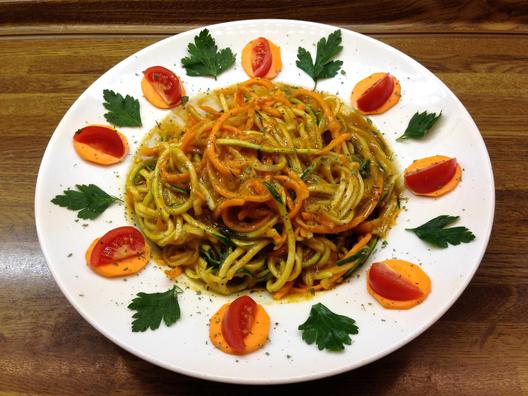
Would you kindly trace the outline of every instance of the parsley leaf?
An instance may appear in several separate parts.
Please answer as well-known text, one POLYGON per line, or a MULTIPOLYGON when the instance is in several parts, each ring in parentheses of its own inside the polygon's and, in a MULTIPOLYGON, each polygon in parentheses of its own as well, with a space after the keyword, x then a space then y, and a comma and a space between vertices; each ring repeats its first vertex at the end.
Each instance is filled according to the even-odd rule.
POLYGON ((358 334, 358 329, 354 320, 348 317, 334 313, 321 303, 318 303, 312 306, 308 319, 297 328, 303 331, 302 337, 305 342, 309 344, 316 342, 319 350, 326 349, 333 351, 339 351, 344 349, 344 344, 351 345, 351 340, 349 334, 358 334))
POLYGON ((406 229, 406 230, 414 232, 419 238, 431 244, 441 248, 447 248, 449 244, 454 245, 458 245, 461 243, 467 243, 475 240, 475 235, 470 230, 465 227, 458 227, 444 228, 448 225, 459 219, 459 216, 455 216, 441 215, 416 228, 406 229))
POLYGON ((181 59, 182 66, 186 69, 187 75, 192 76, 211 76, 215 78, 230 67, 235 63, 235 56, 230 48, 224 48, 219 51, 215 42, 208 29, 203 29, 198 35, 194 37, 194 43, 189 43, 187 49, 190 56, 181 59))
POLYGON ((343 48, 341 45, 342 39, 341 34, 341 30, 337 30, 328 36, 328 38, 323 38, 318 41, 315 62, 315 64, 310 53, 305 49, 301 47, 298 48, 296 66, 305 72, 314 80, 315 83, 314 90, 318 80, 328 78, 334 77, 340 69, 343 63, 341 60, 332 60, 343 48))
POLYGON ((406 139, 413 139, 417 140, 423 138, 429 131, 434 125, 440 117, 442 113, 441 112, 437 115, 436 113, 427 113, 427 111, 421 112, 423 113, 416 112, 411 119, 403 135, 395 139, 398 141, 402 141, 406 139))
POLYGON ((64 191, 62 195, 57 195, 50 201, 59 206, 67 208, 71 210, 79 211, 76 217, 83 219, 95 219, 102 213, 115 201, 121 200, 119 198, 111 196, 94 184, 88 185, 76 185, 78 191, 69 189, 64 191))
POLYGON ((177 298, 177 294, 183 291, 178 287, 173 285, 173 288, 163 293, 153 293, 149 294, 141 292, 136 296, 128 306, 129 309, 137 311, 133 316, 132 329, 133 332, 143 332, 150 328, 152 330, 158 329, 162 320, 169 326, 176 322, 180 317, 180 309, 177 298))
POLYGON ((128 95, 124 98, 122 95, 111 90, 103 90, 103 97, 105 101, 102 105, 109 111, 103 115, 107 121, 113 125, 120 127, 133 127, 142 125, 139 107, 140 107, 138 100, 128 95))

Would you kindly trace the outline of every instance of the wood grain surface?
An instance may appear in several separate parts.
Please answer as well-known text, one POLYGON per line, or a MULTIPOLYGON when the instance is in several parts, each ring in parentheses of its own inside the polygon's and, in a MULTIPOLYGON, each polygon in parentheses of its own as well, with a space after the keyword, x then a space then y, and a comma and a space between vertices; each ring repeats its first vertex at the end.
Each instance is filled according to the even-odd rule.
POLYGON ((251 1, 243 2, 227 1, 92 1, 0 1, 0 159, 0 394, 207 394, 224 395, 269 394, 278 390, 292 393, 422 395, 528 395, 528 160, 528 17, 526 1, 381 1, 375 5, 368 1, 251 1), (52 132, 73 101, 102 73, 132 53, 171 34, 205 24, 238 19, 267 17, 292 18, 324 22, 363 31, 415 58, 445 82, 467 107, 480 129, 492 160, 496 186, 496 214, 492 237, 480 268, 464 294, 441 319, 417 339, 383 359, 349 373, 309 383, 269 387, 235 386, 198 380, 161 369, 134 356, 111 343, 83 320, 61 293, 50 274, 38 244, 34 221, 34 189, 40 161, 52 132))

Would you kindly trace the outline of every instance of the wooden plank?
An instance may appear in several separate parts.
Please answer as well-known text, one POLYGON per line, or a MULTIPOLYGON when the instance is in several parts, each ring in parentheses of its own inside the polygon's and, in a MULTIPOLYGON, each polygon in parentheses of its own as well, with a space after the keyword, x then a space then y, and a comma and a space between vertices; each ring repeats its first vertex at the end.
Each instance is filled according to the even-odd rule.
MULTIPOLYGON (((208 23, 175 24, 165 25, 160 24, 152 25, 140 24, 136 25, 116 24, 47 24, 43 25, 23 24, 0 24, 0 36, 38 36, 61 35, 139 35, 143 36, 162 35, 173 35, 193 29, 202 27, 216 23, 216 20, 208 23)), ((509 22, 461 23, 457 22, 445 23, 387 23, 383 24, 349 23, 336 23, 328 22, 328 24, 364 34, 381 34, 392 35, 415 34, 450 34, 454 33, 463 34, 470 34, 486 32, 492 34, 496 33, 518 35, 528 34, 528 24, 518 24, 509 22)))
POLYGON ((439 3, 433 0, 418 1, 414 0, 381 0, 374 5, 368 0, 349 1, 285 0, 275 0, 272 5, 258 0, 241 1, 227 0, 222 2, 189 0, 175 2, 160 0, 149 1, 101 0, 39 0, 9 1, 0 1, 0 35, 45 34, 65 33, 70 34, 174 34, 192 28, 231 20, 273 18, 279 19, 288 18, 329 23, 365 33, 385 33, 478 32, 528 33, 528 12, 524 1, 498 1, 488 2, 480 0, 450 1, 439 3))

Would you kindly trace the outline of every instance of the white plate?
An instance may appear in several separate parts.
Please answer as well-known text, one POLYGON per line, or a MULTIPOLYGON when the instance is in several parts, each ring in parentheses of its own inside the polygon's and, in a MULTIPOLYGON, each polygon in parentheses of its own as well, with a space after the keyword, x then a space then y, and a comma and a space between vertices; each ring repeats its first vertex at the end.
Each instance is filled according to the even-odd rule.
POLYGON ((112 341, 136 355, 155 364, 180 373, 217 381, 253 384, 287 383, 319 378, 350 370, 380 358, 410 341, 434 323, 456 300, 470 281, 482 258, 490 235, 494 211, 494 184, 490 160, 479 131, 465 108, 449 89, 428 70, 404 54, 374 39, 342 29, 344 51, 337 57, 344 61, 343 74, 318 83, 318 89, 339 95, 348 103, 350 93, 356 82, 374 72, 388 71, 401 81, 402 97, 399 103, 385 114, 371 117, 393 149, 402 170, 414 159, 436 154, 456 157, 464 169, 462 182, 454 191, 439 199, 422 198, 407 194, 408 200, 388 238, 388 246, 378 249, 369 262, 395 257, 421 264, 432 280, 432 292, 422 305, 407 311, 384 310, 366 291, 364 275, 368 264, 349 282, 312 299, 293 303, 274 303, 264 294, 255 296, 266 308, 272 320, 269 341, 263 349, 242 357, 235 357, 216 350, 208 340, 208 319, 228 299, 187 288, 179 297, 183 317, 171 327, 162 326, 157 331, 131 332, 131 312, 126 307, 137 292, 157 292, 167 290, 172 284, 157 267, 152 265, 138 275, 124 279, 110 280, 97 276, 85 265, 84 254, 90 242, 112 228, 127 224, 123 206, 114 205, 95 221, 76 221, 76 213, 53 205, 50 200, 65 189, 76 184, 95 183, 110 194, 121 195, 124 188, 124 178, 141 137, 167 112, 153 108, 142 96, 140 85, 143 70, 152 65, 164 65, 181 76, 189 95, 248 79, 240 65, 240 52, 248 41, 259 36, 265 36, 281 47, 283 69, 276 80, 313 88, 313 81, 295 65, 297 49, 301 45, 314 53, 316 41, 337 29, 331 26, 298 21, 278 20, 254 20, 225 23, 208 27, 220 48, 229 47, 237 54, 237 65, 215 79, 187 76, 180 63, 188 44, 201 29, 186 32, 151 45, 113 67, 89 87, 70 108, 52 136, 42 161, 37 183, 35 201, 36 224, 42 250, 57 283, 69 301, 89 323, 112 341), (109 168, 96 166, 82 161, 74 152, 71 141, 74 131, 89 123, 105 123, 102 95, 103 88, 140 98, 143 128, 121 128, 131 145, 131 153, 123 163, 109 168), (297 328, 307 318, 311 305, 320 301, 335 312, 355 318, 360 329, 352 344, 339 353, 321 351, 303 341, 297 328), (403 229, 420 225, 440 214, 461 215, 460 223, 477 234, 474 242, 444 249, 429 248, 413 234, 403 229), (395 142, 415 111, 442 112, 442 117, 429 137, 421 141, 395 142))

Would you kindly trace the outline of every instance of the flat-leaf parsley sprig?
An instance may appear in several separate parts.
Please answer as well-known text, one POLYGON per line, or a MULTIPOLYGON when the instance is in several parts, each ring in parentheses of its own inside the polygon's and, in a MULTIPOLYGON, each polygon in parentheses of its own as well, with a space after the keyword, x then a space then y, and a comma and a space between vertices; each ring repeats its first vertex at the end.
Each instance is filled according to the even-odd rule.
POLYGON ((150 328, 152 330, 159 329, 162 319, 167 326, 171 325, 179 319, 181 314, 177 296, 178 293, 182 293, 181 289, 175 285, 166 292, 158 293, 149 293, 139 292, 128 306, 128 308, 137 312, 133 315, 132 332, 143 332, 150 328))
POLYGON ((92 220, 96 218, 108 208, 114 201, 122 201, 118 198, 108 194, 97 186, 93 184, 87 185, 76 185, 77 190, 68 189, 63 192, 63 195, 57 195, 50 201, 59 206, 72 210, 79 211, 77 217, 81 219, 88 219, 92 220))
POLYGON ((230 67, 235 63, 235 56, 229 47, 219 50, 214 39, 211 35, 208 29, 203 29, 198 35, 194 37, 194 43, 189 43, 187 49, 190 56, 181 59, 182 66, 186 69, 187 75, 192 76, 210 76, 215 78, 230 67))
POLYGON ((109 111, 104 114, 105 119, 114 126, 123 127, 135 127, 142 126, 142 123, 140 113, 140 105, 138 100, 128 95, 124 98, 122 95, 111 90, 105 89, 103 92, 104 101, 103 106, 109 111))
POLYGON ((433 113, 428 113, 427 111, 421 112, 423 113, 416 112, 411 119, 403 135, 395 139, 398 141, 402 141, 408 139, 412 139, 416 140, 421 139, 427 135, 430 130, 435 124, 442 115, 441 111, 439 114, 433 113))
POLYGON ((341 45, 342 39, 341 30, 337 30, 328 36, 329 37, 318 40, 315 61, 314 63, 312 56, 305 48, 299 47, 298 49, 296 65, 313 79, 315 84, 314 89, 316 88, 318 80, 328 78, 334 77, 340 69, 343 63, 341 60, 333 60, 334 57, 340 53, 343 48, 341 45))
POLYGON ((475 235, 467 228, 462 226, 456 227, 445 228, 446 226, 451 224, 459 219, 459 216, 442 215, 433 219, 418 227, 407 229, 406 230, 413 232, 421 239, 435 246, 442 248, 447 248, 449 244, 454 245, 458 245, 461 243, 469 243, 475 239, 475 235))
POLYGON ((309 344, 316 343, 319 350, 326 349, 333 351, 340 351, 344 349, 344 345, 351 345, 351 339, 349 335, 358 334, 358 327, 355 323, 354 319, 334 313, 321 303, 318 303, 312 306, 308 319, 297 328, 302 331, 302 339, 309 344))

